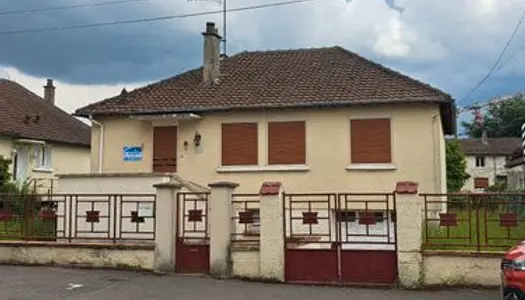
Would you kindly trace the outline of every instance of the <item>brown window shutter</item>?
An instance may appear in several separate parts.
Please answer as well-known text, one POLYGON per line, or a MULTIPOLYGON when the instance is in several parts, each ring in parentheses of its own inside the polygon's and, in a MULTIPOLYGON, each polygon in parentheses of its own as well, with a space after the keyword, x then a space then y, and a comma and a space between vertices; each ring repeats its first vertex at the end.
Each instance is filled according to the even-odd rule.
POLYGON ((272 165, 295 164, 306 164, 306 140, 305 121, 295 121, 291 122, 268 122, 268 164, 272 165))
POLYGON ((153 172, 177 172, 177 126, 163 126, 161 127, 154 127, 153 138, 153 172))
POLYGON ((391 163, 391 132, 390 119, 358 119, 354 120, 351 120, 351 163, 391 163))
POLYGON ((227 123, 222 125, 222 166, 248 165, 258 165, 258 123, 227 123))
POLYGON ((477 177, 475 178, 474 179, 474 187, 477 188, 487 188, 489 186, 489 182, 488 178, 484 177, 477 177))

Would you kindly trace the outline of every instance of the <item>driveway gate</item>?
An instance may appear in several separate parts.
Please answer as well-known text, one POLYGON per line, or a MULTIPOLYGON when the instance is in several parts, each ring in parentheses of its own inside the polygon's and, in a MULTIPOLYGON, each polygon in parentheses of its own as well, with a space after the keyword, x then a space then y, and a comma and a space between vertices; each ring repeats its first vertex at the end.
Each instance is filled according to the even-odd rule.
POLYGON ((328 284, 391 285, 395 283, 397 278, 396 231, 395 195, 391 194, 284 194, 285 250, 285 278, 287 282, 317 283, 328 284))
POLYGON ((177 200, 177 229, 175 257, 175 268, 177 273, 198 273, 205 274, 209 272, 209 236, 208 203, 209 193, 178 193, 177 200))

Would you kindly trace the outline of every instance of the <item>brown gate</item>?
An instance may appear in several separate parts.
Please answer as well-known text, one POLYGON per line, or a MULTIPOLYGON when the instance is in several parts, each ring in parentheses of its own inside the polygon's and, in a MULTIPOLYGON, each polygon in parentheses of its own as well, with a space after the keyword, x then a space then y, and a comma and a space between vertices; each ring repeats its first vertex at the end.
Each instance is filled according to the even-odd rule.
POLYGON ((287 282, 333 284, 382 285, 391 285, 396 282, 397 273, 395 199, 393 194, 348 194, 284 194, 285 250, 285 278, 287 282))
POLYGON ((196 273, 205 274, 209 272, 209 237, 208 232, 209 228, 208 211, 208 203, 209 193, 178 193, 177 200, 177 230, 175 256, 175 268, 177 273, 196 273))

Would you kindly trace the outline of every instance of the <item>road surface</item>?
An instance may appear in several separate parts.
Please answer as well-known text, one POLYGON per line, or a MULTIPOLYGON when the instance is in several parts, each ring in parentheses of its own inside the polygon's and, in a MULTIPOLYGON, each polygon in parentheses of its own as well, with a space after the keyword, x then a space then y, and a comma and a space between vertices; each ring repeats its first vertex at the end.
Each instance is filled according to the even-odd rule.
POLYGON ((60 299, 75 300, 128 300, 132 299, 161 300, 171 299, 184 300, 291 300, 295 299, 306 300, 347 300, 351 299, 370 300, 384 299, 393 300, 452 300, 489 300, 499 299, 499 290, 476 290, 420 291, 383 290, 330 287, 319 287, 292 285, 255 283, 232 280, 217 280, 203 277, 170 275, 162 276, 146 273, 122 271, 67 269, 48 267, 34 267, 0 266, 0 300, 56 300, 60 299))

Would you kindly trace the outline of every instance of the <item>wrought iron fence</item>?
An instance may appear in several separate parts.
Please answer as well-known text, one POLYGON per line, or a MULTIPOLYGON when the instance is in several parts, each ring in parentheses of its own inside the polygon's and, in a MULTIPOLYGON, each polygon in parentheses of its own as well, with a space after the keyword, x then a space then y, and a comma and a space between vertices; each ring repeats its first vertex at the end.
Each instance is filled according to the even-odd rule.
POLYGON ((501 251, 509 248, 525 238, 525 193, 454 193, 450 194, 422 194, 424 201, 424 215, 423 230, 424 240, 423 245, 424 249, 447 250, 459 250, 475 252, 490 251, 501 251))
POLYGON ((0 195, 0 240, 37 241, 48 241, 72 243, 81 242, 101 242, 121 243, 153 241, 155 236, 155 195, 143 194, 130 194, 108 195, 95 194, 61 195, 55 194, 7 195, 0 195))
POLYGON ((260 194, 233 194, 232 207, 233 211, 232 222, 233 229, 232 236, 232 243, 243 244, 258 244, 259 242, 260 219, 259 214, 259 207, 260 194))

